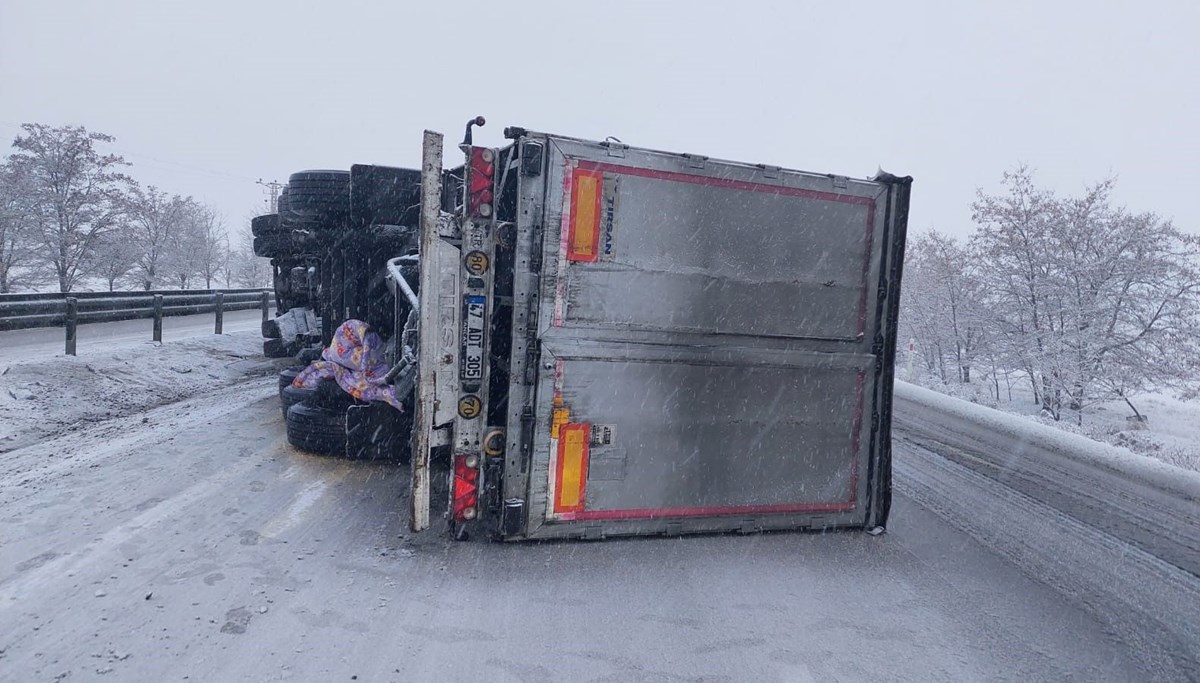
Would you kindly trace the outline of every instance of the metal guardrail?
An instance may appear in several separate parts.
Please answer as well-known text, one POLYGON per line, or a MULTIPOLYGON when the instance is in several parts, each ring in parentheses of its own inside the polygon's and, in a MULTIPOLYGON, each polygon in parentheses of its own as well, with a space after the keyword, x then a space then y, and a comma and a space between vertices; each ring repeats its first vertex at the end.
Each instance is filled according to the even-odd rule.
POLYGON ((136 319, 153 319, 153 341, 162 341, 162 317, 214 313, 214 333, 222 334, 223 314, 227 311, 261 309, 264 322, 269 318, 270 289, 237 289, 233 290, 171 290, 167 291, 33 294, 0 294, 0 331, 60 326, 65 328, 66 354, 75 356, 78 325, 136 319))
POLYGON ((222 295, 224 311, 248 310, 262 306, 262 297, 270 291, 263 289, 234 289, 230 290, 177 290, 130 292, 92 292, 41 294, 0 294, 0 331, 45 327, 66 326, 69 299, 76 299, 77 313, 76 324, 85 324, 155 317, 155 301, 161 296, 162 316, 190 315, 215 312, 217 295, 222 295))

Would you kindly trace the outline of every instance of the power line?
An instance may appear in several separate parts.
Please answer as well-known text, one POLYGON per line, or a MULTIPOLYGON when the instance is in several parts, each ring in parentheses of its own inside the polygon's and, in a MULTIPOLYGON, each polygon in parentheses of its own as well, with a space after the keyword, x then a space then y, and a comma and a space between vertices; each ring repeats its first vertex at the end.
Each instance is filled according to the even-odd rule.
MULTIPOLYGON (((146 161, 178 167, 178 169, 165 168, 160 170, 184 170, 216 176, 221 176, 227 178, 244 182, 252 180, 252 178, 222 171, 170 161, 133 153, 126 152, 121 155, 135 159, 141 159, 146 161)), ((152 164, 142 164, 143 166, 154 167, 152 164)))

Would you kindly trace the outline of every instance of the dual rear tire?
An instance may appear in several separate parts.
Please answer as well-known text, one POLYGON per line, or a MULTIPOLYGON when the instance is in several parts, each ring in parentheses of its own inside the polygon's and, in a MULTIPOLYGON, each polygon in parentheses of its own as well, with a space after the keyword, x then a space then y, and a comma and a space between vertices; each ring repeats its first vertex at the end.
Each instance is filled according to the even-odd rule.
POLYGON ((410 416, 382 403, 364 403, 349 396, 333 379, 323 379, 312 389, 291 386, 291 381, 295 376, 290 369, 280 374, 280 397, 288 442, 298 449, 317 454, 343 457, 356 460, 406 460, 409 448, 410 416))

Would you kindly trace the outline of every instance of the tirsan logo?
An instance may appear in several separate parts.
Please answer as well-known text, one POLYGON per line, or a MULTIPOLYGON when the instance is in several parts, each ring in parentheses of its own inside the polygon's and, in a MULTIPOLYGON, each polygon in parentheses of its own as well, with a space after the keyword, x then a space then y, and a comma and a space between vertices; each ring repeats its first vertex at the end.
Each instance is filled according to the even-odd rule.
POLYGON ((604 220, 604 233, 603 256, 607 257, 611 257, 614 251, 613 238, 615 214, 615 205, 616 197, 614 192, 605 197, 604 220))

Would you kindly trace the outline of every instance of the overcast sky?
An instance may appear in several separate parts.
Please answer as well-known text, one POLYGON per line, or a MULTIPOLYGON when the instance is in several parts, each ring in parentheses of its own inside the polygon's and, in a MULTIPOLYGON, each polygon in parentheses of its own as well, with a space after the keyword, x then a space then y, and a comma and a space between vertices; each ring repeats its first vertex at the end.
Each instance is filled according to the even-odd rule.
POLYGON ((1200 157, 1200 2, 994 2, 854 2, 492 2, 225 2, 0 0, 0 135, 11 141, 19 123, 78 124, 114 135, 137 180, 208 201, 236 228, 263 208, 263 194, 255 179, 280 180, 303 168, 348 168, 353 162, 417 166, 422 128, 438 129, 455 142, 467 117, 483 113, 490 122, 476 142, 501 144, 503 126, 514 125, 596 139, 612 135, 630 144, 851 176, 871 175, 878 167, 915 177, 912 226, 966 235, 975 188, 997 190, 1002 172, 1023 161, 1036 168, 1042 182, 1067 194, 1112 173, 1119 178, 1117 199, 1134 209, 1155 211, 1200 234, 1195 169, 1200 157))

